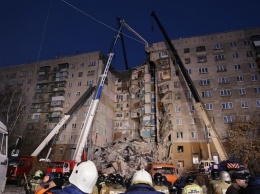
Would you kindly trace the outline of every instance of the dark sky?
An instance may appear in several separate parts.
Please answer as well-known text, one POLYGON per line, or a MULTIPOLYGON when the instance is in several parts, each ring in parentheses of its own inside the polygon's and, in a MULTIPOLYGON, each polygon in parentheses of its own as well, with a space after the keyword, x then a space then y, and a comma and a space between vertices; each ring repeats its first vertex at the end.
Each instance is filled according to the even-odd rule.
MULTIPOLYGON (((164 39, 155 21, 150 15, 154 10, 171 39, 177 38, 202 35, 254 27, 260 27, 260 0, 196 0, 124 0, 14 0, 0 0, 0 67, 22 64, 29 62, 55 58, 55 56, 70 55, 87 52, 100 51, 105 55, 107 55, 113 39, 116 29, 118 29, 117 17, 121 18, 139 34, 150 43, 164 41, 164 39)), ((128 62, 130 67, 139 66, 145 59, 144 46, 135 35, 124 28, 123 31, 126 35, 124 35, 125 45, 128 62)), ((116 45, 114 51, 115 55, 112 64, 117 70, 125 70, 121 41, 119 40, 116 45)))

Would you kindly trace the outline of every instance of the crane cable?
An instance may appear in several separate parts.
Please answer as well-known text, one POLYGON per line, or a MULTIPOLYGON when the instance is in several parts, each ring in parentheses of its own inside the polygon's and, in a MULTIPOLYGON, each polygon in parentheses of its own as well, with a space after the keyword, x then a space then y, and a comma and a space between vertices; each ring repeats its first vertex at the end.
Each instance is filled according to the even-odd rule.
MULTIPOLYGON (((116 32, 118 32, 118 30, 108 25, 103 22, 102 22, 99 20, 90 15, 76 7, 64 0, 61 1, 63 2, 70 6, 76 10, 87 16, 97 22, 105 26, 110 29, 111 29, 116 32)), ((128 35, 121 32, 119 33, 131 39, 141 43, 145 44, 145 43, 133 37, 128 35)))

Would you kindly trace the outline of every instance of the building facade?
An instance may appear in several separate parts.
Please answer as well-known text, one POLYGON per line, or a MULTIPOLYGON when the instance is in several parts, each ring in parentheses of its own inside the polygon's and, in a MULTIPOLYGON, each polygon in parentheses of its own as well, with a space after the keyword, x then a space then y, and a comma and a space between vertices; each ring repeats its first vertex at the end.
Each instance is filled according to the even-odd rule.
MULTIPOLYGON (((188 168, 197 164, 200 159, 209 157, 209 150, 215 161, 219 161, 219 156, 200 114, 196 109, 196 103, 178 66, 164 42, 157 42, 150 46, 149 61, 133 68, 129 71, 119 72, 111 69, 108 74, 88 139, 87 146, 90 159, 94 150, 103 147, 121 137, 137 137, 150 144, 157 144, 159 150, 158 161, 170 162, 180 167, 188 168), (207 141, 210 146, 208 151, 207 141)), ((253 116, 259 116, 260 110, 260 82, 259 65, 260 28, 249 29, 171 40, 182 60, 207 111, 220 139, 226 136, 226 127, 238 117, 248 120, 253 116)), ((0 73, 2 78, 1 91, 2 96, 16 92, 16 101, 21 103, 19 125, 13 130, 13 142, 15 136, 22 135, 24 140, 22 145, 21 154, 31 154, 47 135, 68 112, 90 86, 97 84, 106 60, 100 52, 92 52, 78 55, 59 58, 11 67, 2 68, 0 73)), ((48 151, 48 146, 54 147, 50 158, 54 160, 72 159, 77 142, 93 96, 91 94, 81 107, 74 112, 55 138, 41 153, 42 158, 48 151)), ((8 104, 1 113, 8 113, 8 104)))

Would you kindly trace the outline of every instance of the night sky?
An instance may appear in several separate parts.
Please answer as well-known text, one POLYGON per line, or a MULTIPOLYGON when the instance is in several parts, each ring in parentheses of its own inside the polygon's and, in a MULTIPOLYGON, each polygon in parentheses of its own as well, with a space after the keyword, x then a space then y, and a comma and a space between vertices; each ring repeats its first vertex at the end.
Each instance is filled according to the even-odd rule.
MULTIPOLYGON (((260 27, 260 0, 220 0, 216 1, 212 0, 185 0, 180 1, 170 0, 66 0, 0 0, 0 67, 10 66, 49 59, 59 56, 96 51, 101 51, 104 55, 108 54, 110 47, 118 26, 117 17, 122 18, 125 22, 150 43, 164 41, 163 37, 155 21, 150 15, 154 10, 171 39, 203 35, 254 27, 260 27)), ((125 28, 123 29, 127 59, 130 67, 134 67, 139 65, 145 61, 144 46, 136 36, 125 28)), ((118 70, 125 70, 121 41, 119 38, 114 50, 115 56, 112 62, 113 67, 118 70)))

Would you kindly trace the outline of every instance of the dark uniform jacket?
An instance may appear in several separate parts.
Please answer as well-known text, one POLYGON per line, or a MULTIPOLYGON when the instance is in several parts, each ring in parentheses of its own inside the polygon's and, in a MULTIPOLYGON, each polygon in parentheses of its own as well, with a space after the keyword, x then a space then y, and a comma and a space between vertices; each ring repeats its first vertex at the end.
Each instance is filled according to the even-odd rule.
POLYGON ((156 191, 153 187, 147 184, 142 184, 138 183, 140 184, 135 184, 129 187, 125 192, 127 194, 165 194, 162 192, 156 191))
POLYGON ((233 184, 231 184, 231 186, 227 189, 226 194, 246 194, 246 190, 237 186, 233 184))

